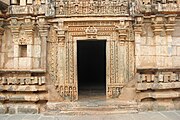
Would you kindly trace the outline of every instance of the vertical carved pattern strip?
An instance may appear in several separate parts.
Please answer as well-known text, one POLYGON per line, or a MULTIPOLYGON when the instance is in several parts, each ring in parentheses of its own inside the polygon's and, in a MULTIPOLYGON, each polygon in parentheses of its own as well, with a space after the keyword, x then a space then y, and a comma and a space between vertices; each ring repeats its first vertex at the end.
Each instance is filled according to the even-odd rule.
POLYGON ((126 65, 125 60, 126 62, 126 55, 125 57, 126 52, 125 49, 124 42, 120 42, 119 40, 118 45, 118 76, 119 74, 118 79, 118 83, 124 83, 125 78, 126 80, 125 75, 126 65))
POLYGON ((58 61, 57 68, 57 78, 59 82, 59 86, 62 86, 64 83, 65 78, 65 74, 64 69, 65 71, 64 64, 65 64, 64 61, 64 55, 65 51, 64 50, 64 45, 63 47, 62 43, 58 43, 58 55, 57 56, 58 60, 56 61, 58 61))
POLYGON ((133 42, 129 42, 129 80, 133 80, 132 79, 134 75, 134 47, 133 42))
POLYGON ((49 47, 48 50, 48 64, 50 79, 51 80, 53 81, 56 86, 57 84, 57 47, 56 43, 57 37, 56 39, 56 34, 55 29, 54 31, 52 27, 50 30, 50 31, 48 46, 49 47))
POLYGON ((115 83, 119 83, 118 78, 119 78, 118 71, 118 41, 116 39, 115 44, 115 83))
POLYGON ((67 42, 65 42, 66 46, 66 75, 65 84, 67 84, 69 79, 69 43, 67 42))
POLYGON ((48 46, 49 46, 48 50, 49 48, 48 54, 49 58, 48 56, 48 61, 49 69, 50 79, 56 84, 57 79, 56 76, 56 71, 57 67, 56 69, 57 62, 56 57, 57 50, 56 49, 56 44, 54 43, 49 43, 48 46))
POLYGON ((126 49, 126 73, 125 82, 127 83, 129 80, 129 42, 127 42, 125 43, 126 49))
POLYGON ((115 55, 114 51, 115 53, 115 41, 111 41, 110 44, 110 83, 115 83, 115 59, 113 58, 115 58, 114 54, 115 55))
POLYGON ((71 41, 70 40, 69 47, 69 83, 72 84, 74 83, 74 47, 73 43, 75 42, 71 41))
POLYGON ((129 67, 130 71, 129 73, 130 73, 129 77, 130 75, 130 79, 128 80, 132 80, 134 76, 135 70, 135 54, 134 41, 135 37, 134 39, 134 34, 133 30, 134 32, 132 22, 130 22, 129 35, 129 43, 130 41, 129 45, 130 43, 129 48, 129 63, 130 67, 129 65, 130 69, 129 67))

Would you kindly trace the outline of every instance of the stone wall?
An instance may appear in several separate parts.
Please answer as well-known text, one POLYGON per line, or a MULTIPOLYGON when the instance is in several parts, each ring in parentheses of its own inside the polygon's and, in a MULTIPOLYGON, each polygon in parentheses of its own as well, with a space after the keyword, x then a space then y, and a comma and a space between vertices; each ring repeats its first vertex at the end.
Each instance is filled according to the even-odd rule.
POLYGON ((126 0, 104 0, 106 1, 89 0, 85 1, 79 0, 68 2, 64 0, 30 0, 27 2, 23 0, 19 2, 16 0, 12 0, 11 4, 7 10, 3 10, 0 14, 0 113, 37 113, 45 111, 46 102, 54 102, 73 101, 78 100, 78 85, 76 55, 77 40, 107 39, 106 51, 107 55, 107 64, 106 97, 110 99, 117 98, 121 101, 123 96, 128 101, 133 100, 138 102, 139 110, 159 110, 180 109, 180 88, 180 36, 179 32, 180 28, 179 7, 179 0, 134 0, 130 1, 126 0), (126 97, 131 92, 133 95, 126 97))
POLYGON ((180 62, 179 61, 179 35, 177 31, 180 29, 179 23, 179 18, 174 15, 170 16, 162 15, 154 15, 156 16, 142 17, 137 17, 135 27, 135 33, 136 35, 135 42, 136 70, 137 68, 136 78, 137 82, 136 86, 137 94, 137 99, 139 102, 139 111, 150 110, 162 110, 179 109, 180 107, 178 103, 180 96, 179 87, 180 89, 179 82, 180 77, 179 72, 180 71, 179 66, 180 62))
POLYGON ((34 17, 9 17, 8 21, 3 21, 3 27, 1 27, 0 59, 0 105, 1 103, 0 109, 0 113, 38 113, 43 110, 44 106, 48 99, 47 89, 46 71, 46 53, 46 48, 44 44, 46 40, 46 26, 44 25, 43 18, 38 18, 38 26, 34 17))

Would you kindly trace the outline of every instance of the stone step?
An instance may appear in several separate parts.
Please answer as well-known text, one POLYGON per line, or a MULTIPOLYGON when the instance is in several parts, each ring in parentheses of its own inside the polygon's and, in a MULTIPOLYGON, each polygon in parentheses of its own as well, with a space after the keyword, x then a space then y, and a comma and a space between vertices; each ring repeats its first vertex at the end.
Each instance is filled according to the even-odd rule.
POLYGON ((70 102, 52 103, 47 103, 47 108, 45 113, 43 114, 99 114, 104 113, 102 114, 121 113, 134 113, 138 112, 137 109, 137 102, 133 101, 114 101, 106 100, 104 101, 94 101, 74 102, 70 102))
POLYGON ((104 111, 99 111, 95 110, 87 111, 78 110, 74 111, 47 111, 42 114, 47 115, 96 115, 107 114, 105 115, 112 114, 119 114, 132 113, 136 113, 139 111, 135 110, 118 110, 104 111))

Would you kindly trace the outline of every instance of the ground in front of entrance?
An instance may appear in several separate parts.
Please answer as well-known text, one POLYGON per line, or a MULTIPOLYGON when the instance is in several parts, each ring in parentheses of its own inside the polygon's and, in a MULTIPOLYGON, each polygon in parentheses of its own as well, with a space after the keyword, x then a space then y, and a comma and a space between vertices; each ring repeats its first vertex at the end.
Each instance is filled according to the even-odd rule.
POLYGON ((52 115, 48 116, 50 115, 37 114, 31 115, 33 114, 23 114, 5 115, 0 115, 0 120, 180 120, 180 111, 162 111, 160 112, 143 112, 131 114, 121 114, 103 115, 57 115, 59 116, 52 115))

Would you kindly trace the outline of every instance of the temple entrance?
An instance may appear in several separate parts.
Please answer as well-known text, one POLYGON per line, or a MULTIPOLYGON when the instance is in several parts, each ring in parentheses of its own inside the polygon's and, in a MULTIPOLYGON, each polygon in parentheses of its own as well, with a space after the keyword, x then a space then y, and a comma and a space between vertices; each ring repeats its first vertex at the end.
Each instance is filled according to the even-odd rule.
POLYGON ((104 40, 80 40, 78 41, 77 42, 77 58, 78 76, 78 85, 79 99, 83 99, 91 97, 92 98, 99 98, 97 97, 105 98, 106 90, 106 41, 104 40))

